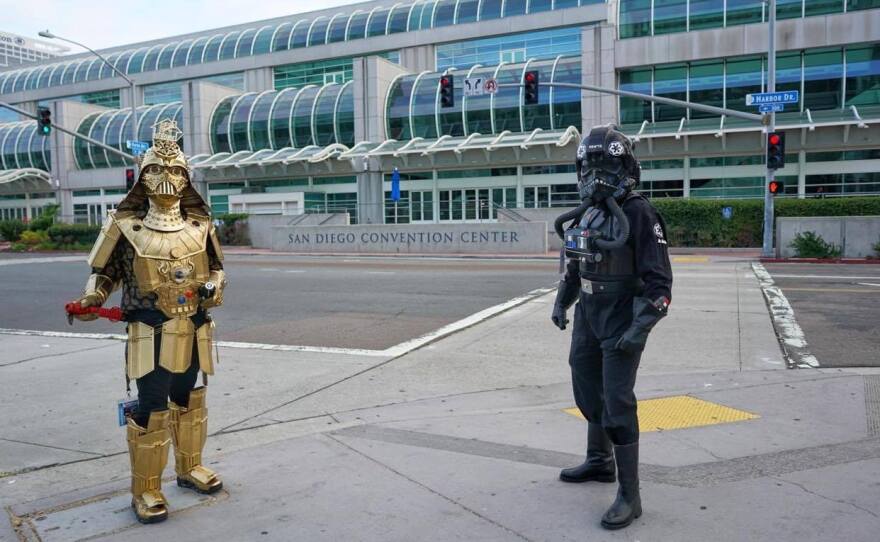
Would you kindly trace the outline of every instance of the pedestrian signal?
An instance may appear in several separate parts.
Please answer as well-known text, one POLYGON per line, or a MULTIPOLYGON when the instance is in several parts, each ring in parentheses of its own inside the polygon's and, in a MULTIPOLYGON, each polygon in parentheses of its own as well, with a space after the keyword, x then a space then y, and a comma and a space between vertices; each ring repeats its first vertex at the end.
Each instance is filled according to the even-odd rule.
POLYGON ((439 83, 440 85, 440 102, 441 108, 448 108, 453 107, 455 102, 454 89, 454 77, 448 74, 441 76, 439 83))

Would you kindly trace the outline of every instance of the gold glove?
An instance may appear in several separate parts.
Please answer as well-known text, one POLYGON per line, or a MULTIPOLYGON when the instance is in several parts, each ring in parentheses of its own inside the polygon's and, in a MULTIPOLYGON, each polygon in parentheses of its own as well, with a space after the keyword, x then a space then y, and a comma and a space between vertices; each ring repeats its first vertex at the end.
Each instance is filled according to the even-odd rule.
POLYGON ((220 306, 223 302, 223 295, 227 282, 226 276, 224 270, 212 270, 209 275, 209 282, 214 284, 214 292, 212 296, 203 300, 201 304, 203 308, 208 308, 220 306))
MULTIPOLYGON (((96 274, 91 274, 83 291, 83 295, 76 300, 82 308, 91 307, 98 307, 102 306, 114 289, 114 283, 110 278, 104 275, 96 274)), ((82 321, 92 321, 99 317, 95 314, 78 314, 73 316, 82 321)))

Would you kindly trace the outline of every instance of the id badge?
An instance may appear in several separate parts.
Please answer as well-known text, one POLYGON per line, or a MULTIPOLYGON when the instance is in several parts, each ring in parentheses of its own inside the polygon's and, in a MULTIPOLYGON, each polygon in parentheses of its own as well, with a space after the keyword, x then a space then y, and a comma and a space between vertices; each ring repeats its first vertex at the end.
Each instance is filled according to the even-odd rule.
POLYGON ((118 414, 118 423, 120 427, 127 425, 127 418, 132 415, 138 406, 138 400, 136 399, 125 398, 118 400, 117 404, 118 414))

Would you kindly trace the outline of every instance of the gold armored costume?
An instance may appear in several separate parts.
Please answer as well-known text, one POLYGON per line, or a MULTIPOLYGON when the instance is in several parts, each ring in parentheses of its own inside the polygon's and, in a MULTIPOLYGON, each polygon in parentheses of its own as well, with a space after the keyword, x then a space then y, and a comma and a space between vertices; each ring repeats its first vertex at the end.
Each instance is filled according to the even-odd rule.
MULTIPOLYGON (((205 405, 205 387, 193 389, 199 371, 213 375, 212 338, 213 323, 205 309, 221 305, 226 282, 220 245, 212 224, 209 207, 191 185, 188 164, 177 143, 182 134, 173 120, 163 120, 155 125, 153 146, 143 155, 138 181, 103 227, 88 259, 93 271, 79 300, 81 307, 100 307, 115 289, 122 288, 122 310, 129 327, 126 354, 126 377, 137 381, 139 403, 134 415, 128 418, 127 437, 132 469, 132 506, 140 522, 158 522, 167 518, 167 502, 161 491, 161 475, 167 461, 169 444, 173 442, 178 485, 206 494, 222 489, 222 482, 214 472, 202 465, 201 454, 207 434, 207 409, 205 405)), ((95 319, 95 315, 77 315, 82 320, 95 319)))

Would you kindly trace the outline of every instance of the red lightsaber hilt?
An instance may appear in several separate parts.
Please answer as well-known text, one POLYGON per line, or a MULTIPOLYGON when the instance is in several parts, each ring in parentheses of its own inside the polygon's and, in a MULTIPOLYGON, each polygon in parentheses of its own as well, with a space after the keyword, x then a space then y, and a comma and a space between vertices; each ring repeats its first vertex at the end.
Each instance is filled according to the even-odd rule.
POLYGON ((77 302, 72 302, 65 305, 65 310, 69 316, 88 314, 95 314, 101 318, 106 318, 113 322, 117 322, 122 320, 123 314, 120 307, 105 308, 101 307, 83 307, 77 302))

